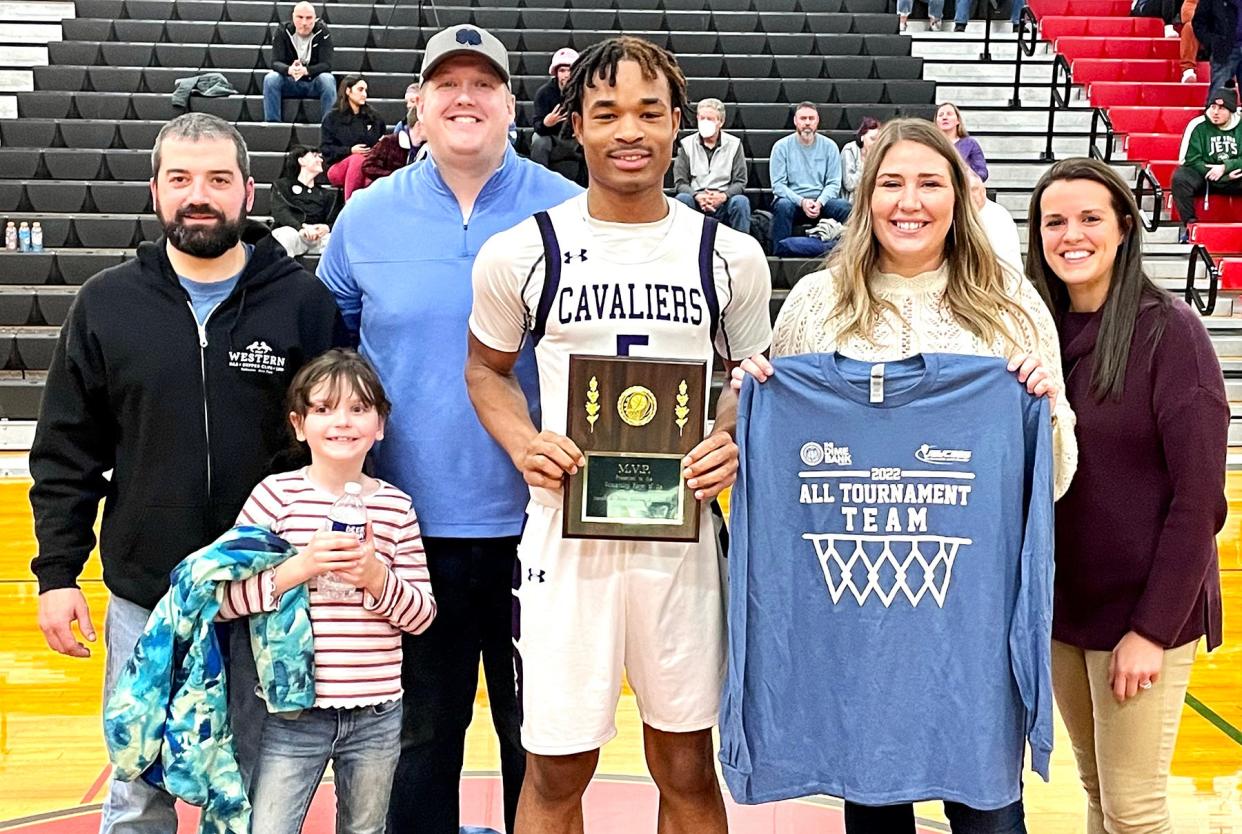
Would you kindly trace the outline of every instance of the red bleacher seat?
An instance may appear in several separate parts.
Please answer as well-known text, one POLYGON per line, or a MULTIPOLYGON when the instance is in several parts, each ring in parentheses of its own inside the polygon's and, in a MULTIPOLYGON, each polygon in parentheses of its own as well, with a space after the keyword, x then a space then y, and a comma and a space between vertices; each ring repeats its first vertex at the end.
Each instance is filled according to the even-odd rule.
POLYGON ((1108 114, 1114 128, 1119 133, 1164 133, 1182 135, 1188 123, 1204 113, 1200 108, 1119 107, 1109 107, 1108 114))
POLYGON ((1220 270, 1220 289, 1225 290, 1242 290, 1242 258, 1223 258, 1217 263, 1220 270))
POLYGON ((1176 160, 1149 160, 1147 164, 1156 180, 1167 192, 1171 187, 1171 181, 1173 172, 1180 163, 1176 160))
POLYGON ((1071 71, 1074 84, 1089 84, 1100 81, 1155 82, 1171 82, 1180 78, 1179 64, 1177 60, 1165 59, 1149 59, 1119 60, 1111 58, 1082 58, 1071 61, 1071 71))
POLYGON ((1208 92, 1208 83, 1185 84, 1176 82, 1136 84, 1125 81, 1097 81, 1088 86, 1087 97, 1093 107, 1132 106, 1187 107, 1202 108, 1208 92))
MULTIPOLYGON (((1209 191, 1205 207, 1203 195, 1196 196, 1196 218, 1199 224, 1221 224, 1242 227, 1242 195, 1222 194, 1213 194, 1209 191)), ((1181 218, 1172 202, 1171 195, 1167 195, 1165 205, 1174 221, 1180 222, 1181 218)), ((1242 249, 1219 250, 1242 253, 1242 249)))
POLYGON ((1182 138, 1180 134, 1154 133, 1131 133, 1126 136, 1124 144, 1127 160, 1165 160, 1177 158, 1182 138))
POLYGON ((1179 54, 1179 40, 1168 38, 1099 37, 1061 37, 1054 42, 1054 50, 1071 60, 1086 58, 1117 59, 1176 59, 1179 54))
POLYGON ((1159 18, 1060 16, 1050 15, 1039 20, 1039 31, 1042 38, 1050 42, 1063 37, 1083 36, 1104 37, 1148 37, 1155 38, 1164 37, 1163 22, 1159 18))
POLYGON ((1047 15, 1066 16, 1064 15, 1103 17, 1124 17, 1129 15, 1132 3, 1128 0, 1029 0, 1029 6, 1038 20, 1047 15))
POLYGON ((1198 222, 1189 226, 1189 238, 1191 243, 1203 245, 1213 254, 1234 253, 1242 253, 1242 223, 1224 223, 1198 222))

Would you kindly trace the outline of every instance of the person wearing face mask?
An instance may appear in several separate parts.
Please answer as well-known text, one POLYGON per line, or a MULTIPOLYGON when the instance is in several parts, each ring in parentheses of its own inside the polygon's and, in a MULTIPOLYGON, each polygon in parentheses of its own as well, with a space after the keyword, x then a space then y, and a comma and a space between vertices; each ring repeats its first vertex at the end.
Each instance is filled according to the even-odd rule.
POLYGON ((1174 170, 1171 183, 1173 199, 1182 223, 1181 241, 1186 242, 1188 235, 1186 227, 1197 220, 1196 196, 1203 195, 1205 204, 1211 193, 1234 194, 1242 192, 1242 120, 1237 113, 1237 95, 1235 90, 1224 88, 1216 91, 1201 117, 1192 120, 1185 130, 1180 157, 1182 164, 1174 170))
POLYGON ((710 98, 701 100, 697 108, 698 134, 684 137, 679 144, 673 168, 676 198, 689 207, 716 218, 736 230, 749 233, 751 206, 744 193, 747 181, 746 161, 740 139, 723 131, 726 113, 724 103, 718 99, 710 98))
POLYGON ((851 207, 849 202, 840 198, 841 180, 840 152, 835 143, 818 133, 819 115, 815 103, 804 101, 795 106, 793 119, 796 132, 779 140, 773 147, 770 160, 770 172, 774 196, 771 232, 773 249, 783 240, 791 236, 795 222, 817 223, 824 217, 843 223, 848 219, 851 207))

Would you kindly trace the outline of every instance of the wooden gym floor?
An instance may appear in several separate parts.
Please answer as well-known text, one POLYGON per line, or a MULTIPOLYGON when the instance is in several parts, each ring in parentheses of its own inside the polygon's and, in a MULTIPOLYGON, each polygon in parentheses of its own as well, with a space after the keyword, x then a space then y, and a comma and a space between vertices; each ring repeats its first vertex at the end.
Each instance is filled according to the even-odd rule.
MULTIPOLYGON (((0 831, 88 833, 97 830, 97 808, 107 789, 107 763, 99 723, 103 652, 97 643, 90 659, 78 660, 56 656, 45 645, 36 624, 37 589, 27 566, 35 548, 25 480, 0 480, 0 831)), ((1242 472, 1229 474, 1230 518, 1219 540, 1225 603, 1225 646, 1211 655, 1201 655, 1194 671, 1175 756, 1169 792, 1177 834, 1242 834, 1242 494, 1242 472)), ((654 831, 655 800, 642 760, 640 727, 632 695, 626 692, 618 709, 619 736, 603 750, 597 782, 588 793, 588 831, 604 834, 654 831)), ((1050 785, 1027 773, 1028 828, 1034 834, 1080 834, 1084 801, 1067 739, 1059 722, 1050 785)), ((499 793, 494 774, 499 759, 488 719, 486 693, 480 689, 467 749, 463 824, 490 825, 500 830, 499 793)), ((730 810, 733 831, 778 834, 839 832, 839 805, 832 799, 730 810)), ((98 559, 93 557, 83 581, 96 627, 101 630, 107 595, 101 584, 98 559)), ((324 786, 305 831, 330 832, 330 786, 324 786)), ((919 806, 924 831, 947 831, 937 803, 919 806)), ((181 831, 194 831, 188 812, 181 831)))

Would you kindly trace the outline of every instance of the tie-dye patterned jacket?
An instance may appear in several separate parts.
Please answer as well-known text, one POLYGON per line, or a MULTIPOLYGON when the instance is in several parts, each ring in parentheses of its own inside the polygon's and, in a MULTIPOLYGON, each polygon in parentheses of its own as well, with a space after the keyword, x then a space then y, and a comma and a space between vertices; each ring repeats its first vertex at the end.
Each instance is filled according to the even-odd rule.
MULTIPOLYGON (((225 581, 241 579, 278 565, 296 552, 291 545, 263 528, 242 525, 227 532, 211 544, 187 557, 172 571, 170 591, 158 602, 105 710, 105 737, 117 778, 127 782, 139 778, 201 808, 201 834, 249 834, 250 810, 239 771, 228 717, 225 668, 214 622, 219 607, 218 586, 225 581)), ((285 712, 308 708, 314 704, 313 643, 306 587, 302 584, 284 593, 275 611, 249 617, 250 635, 262 693, 270 712, 285 712)))

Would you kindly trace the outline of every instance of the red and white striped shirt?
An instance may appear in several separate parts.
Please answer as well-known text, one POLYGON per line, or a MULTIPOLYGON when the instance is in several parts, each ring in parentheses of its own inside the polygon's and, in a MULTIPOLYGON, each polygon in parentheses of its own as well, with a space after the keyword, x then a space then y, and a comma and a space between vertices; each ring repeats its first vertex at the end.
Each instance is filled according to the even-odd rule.
MULTIPOLYGON (((417 520, 408 494, 380 480, 378 490, 363 497, 372 527, 376 558, 388 569, 382 594, 377 600, 364 590, 345 600, 329 600, 318 593, 312 580, 310 591, 310 614, 314 638, 316 707, 361 707, 393 700, 401 696, 402 632, 421 634, 433 620, 436 609, 417 520)), ((263 526, 300 549, 323 527, 336 497, 310 482, 304 469, 267 477, 252 491, 236 523, 263 526)), ((277 603, 271 571, 240 581, 226 584, 218 619, 228 620, 275 609, 277 603)))

